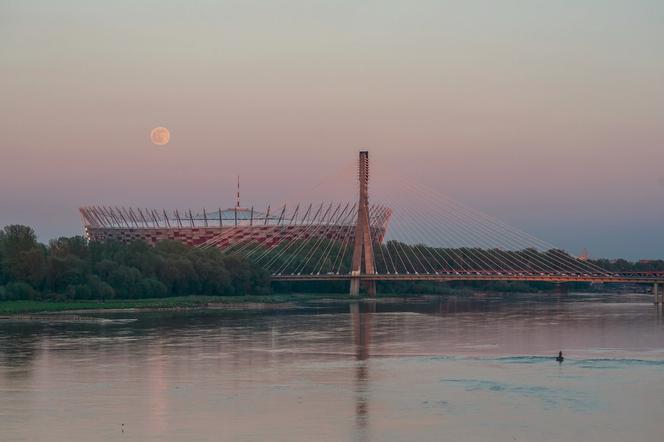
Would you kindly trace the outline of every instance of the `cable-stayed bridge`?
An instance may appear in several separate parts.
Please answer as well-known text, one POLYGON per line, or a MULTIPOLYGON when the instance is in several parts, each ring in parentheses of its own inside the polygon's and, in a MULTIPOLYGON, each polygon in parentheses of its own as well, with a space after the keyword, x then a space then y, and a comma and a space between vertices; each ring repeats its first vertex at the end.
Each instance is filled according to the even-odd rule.
MULTIPOLYGON (((220 247, 225 254, 244 257, 266 268, 275 281, 350 281, 350 294, 357 295, 363 285, 371 297, 376 294, 376 281, 540 281, 553 282, 642 283, 653 284, 654 299, 659 302, 658 289, 664 278, 664 272, 622 273, 609 272, 586 260, 579 259, 556 247, 487 215, 393 173, 386 182, 406 197, 396 206, 382 202, 369 193, 369 153, 363 150, 353 171, 356 195, 352 202, 285 205, 262 212, 236 207, 232 224, 223 229, 223 213, 219 211, 219 232, 196 245, 201 248, 220 247)), ((193 227, 195 218, 189 213, 193 227)))

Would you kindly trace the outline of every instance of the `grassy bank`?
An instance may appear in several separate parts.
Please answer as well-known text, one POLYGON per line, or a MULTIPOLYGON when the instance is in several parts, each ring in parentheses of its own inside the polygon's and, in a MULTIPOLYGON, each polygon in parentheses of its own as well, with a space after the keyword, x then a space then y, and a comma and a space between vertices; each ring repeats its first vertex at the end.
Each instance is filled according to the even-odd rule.
POLYGON ((171 308, 203 308, 211 304, 270 304, 292 302, 304 302, 323 299, 347 300, 351 298, 346 294, 277 294, 273 295, 214 296, 186 296, 162 298, 134 299, 117 299, 100 302, 93 300, 52 301, 0 301, 0 315, 67 311, 72 310, 122 309, 148 309, 171 308))

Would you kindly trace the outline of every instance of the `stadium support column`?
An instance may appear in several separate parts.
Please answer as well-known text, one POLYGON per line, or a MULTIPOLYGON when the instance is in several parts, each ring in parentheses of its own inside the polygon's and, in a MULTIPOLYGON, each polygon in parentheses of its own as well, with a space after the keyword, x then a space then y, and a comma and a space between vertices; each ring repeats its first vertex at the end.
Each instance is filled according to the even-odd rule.
MULTIPOLYGON (((357 222, 355 228, 354 247, 353 252, 351 273, 350 296, 357 296, 359 293, 361 280, 363 275, 371 275, 375 274, 373 247, 371 237, 368 200, 369 164, 368 151, 359 151, 359 196, 357 222)), ((369 296, 375 296, 376 292, 376 284, 374 280, 366 280, 367 291, 369 296)))

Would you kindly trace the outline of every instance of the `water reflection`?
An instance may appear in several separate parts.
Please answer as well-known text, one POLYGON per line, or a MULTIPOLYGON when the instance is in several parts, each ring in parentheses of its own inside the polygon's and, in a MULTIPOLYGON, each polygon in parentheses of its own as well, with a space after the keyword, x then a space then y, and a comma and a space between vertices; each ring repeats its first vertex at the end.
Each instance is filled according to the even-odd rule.
POLYGON ((39 357, 40 347, 43 341, 39 334, 34 334, 34 326, 27 326, 23 324, 13 324, 0 333, 0 368, 5 368, 4 373, 10 380, 29 379, 32 374, 32 370, 35 358, 39 357))
POLYGON ((147 378, 149 383, 148 392, 149 409, 150 413, 147 419, 150 434, 164 434, 167 428, 166 422, 168 407, 168 397, 167 393, 168 387, 168 358, 164 353, 164 338, 157 338, 155 342, 148 351, 150 354, 148 361, 148 374, 147 378))
POLYGON ((350 311, 353 327, 353 342, 355 350, 356 367, 355 368, 355 396, 356 400, 355 409, 355 414, 356 436, 359 440, 366 440, 368 437, 369 409, 370 398, 369 377, 369 363, 371 340, 373 316, 376 311, 376 302, 369 301, 364 303, 354 303, 350 305, 350 311))
POLYGON ((439 297, 403 302, 388 301, 308 305, 288 310, 241 312, 209 311, 99 314, 107 318, 136 321, 78 324, 0 323, 0 440, 112 440, 122 437, 144 440, 220 439, 225 440, 436 440, 443 431, 450 440, 511 440, 525 418, 529 423, 516 440, 539 440, 541 435, 566 430, 559 439, 612 440, 628 431, 657 435, 659 421, 653 418, 664 394, 664 334, 661 311, 654 313, 651 299, 560 296, 538 299, 531 296, 507 300, 478 295, 472 298, 439 297), (639 416, 639 427, 626 420, 624 427, 588 435, 584 430, 611 421, 618 411, 639 416), (561 367, 542 355, 554 355, 562 348, 569 357, 561 367), (641 359, 662 360, 662 364, 641 363, 641 359), (568 416, 569 411, 579 414, 578 419, 568 416), (562 427, 559 419, 568 415, 562 427))

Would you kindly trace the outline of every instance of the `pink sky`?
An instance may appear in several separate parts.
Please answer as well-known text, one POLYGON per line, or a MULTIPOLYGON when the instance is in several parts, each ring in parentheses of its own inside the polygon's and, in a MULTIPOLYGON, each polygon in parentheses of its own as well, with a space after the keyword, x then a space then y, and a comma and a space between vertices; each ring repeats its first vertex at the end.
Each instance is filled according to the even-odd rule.
POLYGON ((664 56, 664 5, 655 1, 490 2, 321 1, 137 2, 30 1, 3 2, 0 11, 0 222, 33 224, 42 239, 82 233, 76 207, 87 204, 135 205, 174 208, 232 206, 235 174, 243 176, 243 199, 262 205, 316 184, 322 175, 354 159, 358 149, 369 149, 373 158, 396 167, 425 184, 573 252, 586 246, 594 256, 664 257, 664 56), (171 143, 161 148, 149 143, 149 130, 160 125, 171 129, 171 143))

